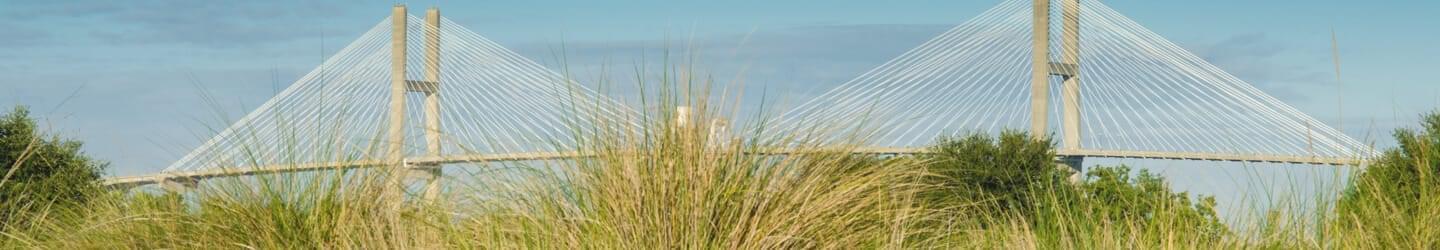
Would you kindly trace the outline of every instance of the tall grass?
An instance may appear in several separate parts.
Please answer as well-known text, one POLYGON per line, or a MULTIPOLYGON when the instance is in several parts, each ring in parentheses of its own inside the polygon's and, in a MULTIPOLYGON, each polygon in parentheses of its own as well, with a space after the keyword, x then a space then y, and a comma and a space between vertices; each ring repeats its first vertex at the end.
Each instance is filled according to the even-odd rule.
POLYGON ((260 249, 326 248, 484 248, 610 249, 781 248, 1072 248, 1433 248, 1439 235, 1432 225, 1440 221, 1440 199, 1428 194, 1412 205, 1375 193, 1342 214, 1329 210, 1316 212, 1264 211, 1272 215, 1241 222, 1257 229, 1231 230, 1209 227, 1215 223, 1169 191, 1163 182, 1131 181, 1129 170, 1096 171, 1082 184, 1041 183, 1026 198, 1038 204, 1016 213, 990 211, 995 197, 978 196, 965 202, 936 204, 923 197, 944 187, 924 181, 935 176, 926 157, 879 158, 849 154, 847 150, 865 140, 812 142, 806 138, 832 138, 822 126, 805 134, 765 132, 762 119, 737 129, 741 136, 715 132, 733 129, 712 120, 729 118, 727 104, 710 102, 708 81, 669 73, 642 107, 663 107, 640 111, 636 117, 615 118, 571 130, 583 132, 573 148, 587 157, 564 160, 482 164, 470 175, 452 174, 445 200, 399 200, 389 195, 405 177, 396 167, 213 180, 185 196, 155 192, 104 193, 80 206, 48 210, 43 218, 0 233, 2 248, 88 249, 231 248, 260 249), (1153 193, 1105 193, 1102 185, 1137 185, 1141 189, 1164 189, 1153 193), (757 154, 783 146, 788 154, 757 154), (675 113, 674 106, 692 107, 686 116, 675 113), (1401 211, 1414 211, 1413 216, 1396 216, 1401 211))
POLYGON ((913 245, 915 222, 928 216, 913 198, 924 187, 913 181, 926 174, 915 160, 884 160, 850 155, 846 144, 819 144, 803 140, 820 136, 768 133, 750 128, 745 136, 716 133, 730 126, 713 122, 726 107, 708 102, 709 83, 688 73, 668 72, 642 107, 666 107, 641 111, 637 117, 614 118, 572 130, 584 132, 573 148, 586 156, 577 159, 486 164, 480 167, 492 169, 455 184, 445 200, 434 202, 415 200, 397 203, 388 195, 405 176, 395 168, 252 177, 210 181, 188 195, 168 195, 112 193, 74 210, 56 211, 57 216, 36 225, 4 233, 6 246, 45 248, 421 248, 440 247, 473 248, 895 248, 913 245), (783 146, 786 154, 758 154, 783 146), (691 107, 683 116, 668 107, 691 107))

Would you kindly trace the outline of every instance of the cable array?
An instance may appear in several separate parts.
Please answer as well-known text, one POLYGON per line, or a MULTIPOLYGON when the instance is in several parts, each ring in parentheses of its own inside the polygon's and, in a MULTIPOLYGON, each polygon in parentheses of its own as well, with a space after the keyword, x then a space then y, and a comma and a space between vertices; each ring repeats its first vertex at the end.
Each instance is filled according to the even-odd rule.
MULTIPOLYGON (((1374 153, 1371 148, 1283 103, 1156 34, 1096 0, 1080 0, 1079 31, 1079 100, 1062 100, 1060 76, 1051 76, 1048 128, 1059 144, 1064 140, 1060 130, 1061 102, 1080 102, 1081 148, 1087 150, 1170 152, 1317 157, 1366 157, 1374 153)), ((1032 7, 1029 0, 1009 0, 846 83, 783 114, 775 129, 799 132, 823 127, 846 136, 861 135, 871 147, 915 147, 930 144, 938 137, 974 133, 995 134, 1005 130, 1025 131, 1029 129, 1032 7)), ((1060 57, 1073 52, 1061 47, 1061 25, 1051 23, 1051 62, 1060 62, 1060 57)), ((1061 21, 1060 10, 1051 10, 1052 22, 1061 21)))
MULTIPOLYGON (((1060 102, 1080 103, 1081 149, 1096 150, 1333 157, 1365 157, 1374 154, 1369 147, 1283 103, 1138 24, 1096 0, 1080 0, 1079 51, 1060 46, 1060 36, 1052 36, 1051 61, 1078 52, 1081 100, 1062 100, 1058 76, 1051 79, 1049 128, 1060 128, 1060 102)), ((869 147, 915 147, 927 145, 940 137, 973 133, 994 134, 1007 130, 1024 131, 1030 123, 1031 0, 1008 0, 828 92, 781 115, 772 129, 796 134, 820 131, 852 139, 859 135, 869 147)), ((507 49, 445 18, 438 27, 441 155, 500 153, 557 152, 571 150, 596 126, 634 126, 635 111, 507 49)), ((378 157, 386 145, 390 87, 390 21, 386 19, 271 99, 167 168, 166 172, 344 161, 378 157)), ((407 79, 422 79, 426 64, 424 36, 437 29, 412 16, 407 20, 407 79)), ((405 120, 406 156, 425 155, 423 93, 409 93, 405 120)), ((1052 24, 1052 34, 1063 30, 1052 24)), ((1055 10, 1051 20, 1061 20, 1055 10)))
MULTIPOLYGON (((447 19, 442 19, 439 28, 439 91, 442 155, 505 153, 556 152, 574 150, 573 146, 596 126, 632 126, 633 111, 618 103, 447 19)), ((391 85, 391 22, 388 17, 271 99, 217 134, 165 170, 169 172, 221 168, 243 168, 305 163, 328 163, 383 157, 389 113, 391 85)), ((407 93, 405 125, 405 153, 408 157, 425 155, 424 92, 407 93)), ((420 80, 427 65, 425 35, 436 28, 411 15, 407 21, 407 79, 420 80)))

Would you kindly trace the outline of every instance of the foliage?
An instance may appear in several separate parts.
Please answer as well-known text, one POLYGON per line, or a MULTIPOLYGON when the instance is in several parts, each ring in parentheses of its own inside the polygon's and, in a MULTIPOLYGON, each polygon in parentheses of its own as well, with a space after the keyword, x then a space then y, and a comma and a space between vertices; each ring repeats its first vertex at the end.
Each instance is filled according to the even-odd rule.
POLYGON ((926 180, 937 189, 923 194, 933 207, 947 207, 951 208, 973 206, 980 211, 1010 212, 1027 213, 1034 211, 1035 200, 1031 198, 1037 196, 1036 184, 1047 184, 1063 181, 1069 173, 1056 167, 1054 163, 1055 156, 1050 139, 1036 140, 1024 133, 1016 132, 1004 132, 997 139, 979 133, 961 138, 941 138, 937 144, 929 148, 929 153, 918 156, 922 161, 927 163, 927 170, 935 175, 926 180))
POLYGON ((798 139, 824 137, 792 134, 767 135, 754 141, 715 135, 709 121, 716 108, 678 97, 686 94, 662 94, 661 107, 688 105, 696 109, 685 122, 667 108, 581 129, 579 145, 567 146, 588 156, 569 160, 486 163, 451 173, 447 195, 433 203, 414 201, 390 206, 385 193, 400 175, 379 170, 210 180, 186 196, 116 195, 90 205, 83 214, 68 214, 0 239, 0 244, 39 248, 128 249, 230 247, 276 249, 311 248, 540 248, 557 249, 744 248, 898 248, 920 244, 907 242, 915 221, 929 217, 915 206, 915 195, 925 187, 913 183, 925 173, 913 159, 885 160, 850 155, 851 149, 816 144, 798 139), (789 150, 782 156, 753 153, 783 146, 789 150))
POLYGON ((1146 221, 1162 211, 1174 209, 1182 212, 1181 216, 1204 222, 1194 226, 1211 230, 1223 230, 1214 208, 1216 204, 1214 197, 1206 196, 1199 197, 1197 201, 1192 202, 1189 192, 1173 192, 1163 178, 1146 170, 1141 170, 1133 178, 1129 167, 1121 166, 1119 167, 1098 167, 1086 172, 1087 178, 1080 188, 1084 193, 1084 197, 1102 204, 1112 204, 1099 211, 1095 211, 1097 216, 1116 221, 1146 221))
POLYGON ((1419 130, 1407 128, 1398 129, 1393 135, 1398 144, 1397 148, 1389 149, 1372 161, 1352 180, 1351 185, 1343 194, 1337 206, 1336 226, 1368 233, 1360 235, 1369 237, 1372 241, 1389 243, 1396 247, 1440 246, 1440 232, 1433 225, 1440 224, 1440 193, 1440 180, 1435 179, 1440 172, 1440 139, 1440 112, 1433 112, 1422 116, 1419 130))
POLYGON ((1086 171, 1086 179, 1076 188, 1080 195, 1071 195, 1071 205, 1079 205, 1071 208, 1082 208, 1087 216, 1095 221, 1123 222, 1139 228, 1147 228, 1177 226, 1174 230, 1192 232, 1189 236, 1210 240, 1217 240, 1228 233, 1228 229, 1220 220, 1215 210, 1216 201, 1212 196, 1201 196, 1192 201, 1192 196, 1187 192, 1175 192, 1169 187, 1164 178, 1143 169, 1134 174, 1128 166, 1116 167, 1096 167, 1086 171))
POLYGON ((923 187, 911 184, 924 174, 920 164, 909 160, 883 160, 849 155, 850 148, 814 144, 799 138, 825 137, 799 134, 751 135, 733 138, 714 132, 711 114, 721 113, 717 107, 673 97, 694 95, 661 95, 660 107, 689 106, 697 110, 688 117, 679 117, 667 110, 649 112, 636 122, 643 125, 642 132, 631 132, 624 120, 589 129, 601 131, 577 150, 595 154, 585 160, 550 162, 527 167, 518 180, 508 175, 487 175, 477 182, 495 184, 470 192, 491 194, 494 198, 475 204, 483 210, 461 224, 489 247, 565 249, 589 248, 608 249, 685 249, 898 248, 908 245, 909 225, 926 214, 915 214, 914 196, 923 187), (784 156, 753 154, 784 145, 788 152, 784 156))
POLYGON ((1133 235, 1138 241, 1129 244, 1163 242, 1170 240, 1215 244, 1230 232, 1216 215, 1214 197, 1201 197, 1194 201, 1189 193, 1173 191, 1161 177, 1144 170, 1134 174, 1129 167, 1097 167, 1087 171, 1085 180, 1073 184, 1067 177, 1071 172, 1056 165, 1052 142, 1047 139, 1036 139, 1019 132, 1004 132, 997 138, 981 135, 972 135, 957 139, 943 138, 925 154, 919 156, 932 174, 925 182, 935 188, 922 194, 928 206, 941 208, 943 213, 976 219, 965 223, 988 230, 1002 230, 1019 225, 1025 231, 1033 230, 1038 244, 1059 248, 1082 248, 1107 245, 1095 242, 1085 242, 1084 236, 1099 233, 1133 235), (1146 238, 1148 232, 1165 233, 1185 232, 1169 239, 1146 238))
POLYGON ((37 216, 35 212, 46 211, 48 207, 72 205, 86 201, 91 195, 99 192, 98 180, 106 164, 92 159, 81 152, 81 142, 53 136, 47 137, 39 132, 27 109, 23 107, 16 107, 12 112, 0 118, 0 228, 27 223, 27 217, 37 216))
MULTIPOLYGON (((1440 231, 1440 201, 1433 192, 1440 115, 1427 115, 1425 131, 1397 131, 1402 147, 1388 152, 1352 182, 1334 214, 1275 211, 1236 224, 1262 225, 1260 230, 1230 230, 1217 219, 1214 199, 1173 191, 1159 175, 1123 167, 1095 167, 1078 183, 1070 183, 1055 165, 1052 143, 1009 131, 996 138, 979 135, 943 139, 925 155, 884 159, 852 155, 846 145, 816 144, 797 139, 834 137, 786 134, 753 142, 711 134, 709 111, 691 115, 692 121, 677 123, 675 114, 653 111, 634 120, 577 129, 593 132, 575 149, 588 155, 578 160, 491 163, 454 172, 447 167, 448 192, 437 202, 391 202, 397 168, 293 174, 212 180, 186 195, 102 192, 92 186, 98 170, 67 172, 88 180, 78 189, 47 194, 34 187, 49 180, 18 167, 4 185, 5 204, 27 204, 28 214, 7 216, 26 219, 25 225, 0 232, 0 248, 88 249, 259 248, 263 249, 360 248, 747 248, 1095 249, 1224 248, 1435 248, 1440 231), (783 156, 754 154, 783 146, 791 150, 783 156), (37 203, 28 197, 60 197, 37 203), (70 210, 48 204, 79 204, 70 210), (642 124, 640 129, 627 129, 618 124, 642 124)), ((104 166, 78 154, 78 142, 38 136, 22 108, 0 121, 6 166, 104 166), (25 157, 16 157, 15 145, 31 148, 25 157)), ((689 103, 698 110, 711 111, 701 103, 689 103)), ((681 104, 671 99, 657 106, 681 104)))
MULTIPOLYGON (((717 143, 698 132, 705 128, 669 130, 675 125, 654 125, 644 131, 652 136, 620 136, 592 138, 583 149, 599 153, 585 161, 490 165, 486 171, 463 177, 444 200, 434 204, 411 202, 397 208, 381 206, 379 189, 385 175, 337 172, 212 182, 190 195, 98 195, 76 213, 56 213, 26 228, 0 235, 0 245, 36 248, 283 248, 806 248, 1056 248, 1071 249, 1164 248, 1426 248, 1434 230, 1417 223, 1403 229, 1380 224, 1400 222, 1370 213, 1351 219, 1368 220, 1364 225, 1325 219, 1320 227, 1305 228, 1279 213, 1253 221, 1279 229, 1230 232, 1215 218, 1213 198, 1192 199, 1189 195, 1172 191, 1158 175, 1125 167, 1092 168, 1079 186, 1057 177, 1007 173, 1020 180, 1050 179, 1048 183, 1003 186, 983 190, 1028 192, 1004 215, 972 209, 977 202, 948 201, 959 206, 931 209, 942 190, 931 190, 935 175, 923 170, 940 166, 908 157, 881 160, 842 153, 844 149, 809 147, 790 157, 768 157, 746 154, 769 144, 717 143)), ((990 156, 950 152, 976 162, 1011 162, 993 155, 1014 155, 1032 140, 1020 137, 1007 146, 1003 137, 997 140, 968 139, 970 150, 994 150, 990 156)), ((1419 219, 1437 206, 1422 202, 1414 207, 1419 219)), ((1049 162, 1045 151, 1029 151, 1034 162, 1049 162)))

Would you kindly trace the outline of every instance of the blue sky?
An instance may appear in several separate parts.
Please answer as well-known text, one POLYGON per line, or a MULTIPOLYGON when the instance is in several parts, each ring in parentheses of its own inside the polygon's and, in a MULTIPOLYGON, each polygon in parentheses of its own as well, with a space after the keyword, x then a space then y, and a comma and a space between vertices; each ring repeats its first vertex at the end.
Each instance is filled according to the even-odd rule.
MULTIPOLYGON (((51 130, 88 142, 85 150, 112 163, 112 175, 155 173, 210 135, 209 130, 252 109, 387 15, 394 2, 356 1, 252 1, 225 3, 194 1, 113 1, 77 2, 0 0, 0 91, 0 105, 29 105, 51 130)), ((750 67, 745 76, 751 87, 803 99, 838 84, 983 11, 1000 1, 538 1, 425 1, 407 2, 417 15, 424 7, 439 6, 447 17, 533 59, 553 63, 557 53, 567 54, 570 66, 625 65, 638 59, 638 51, 660 47, 667 41, 699 41, 696 47, 715 68, 750 67)), ((1440 106, 1440 80, 1432 77, 1440 51, 1432 42, 1440 38, 1440 20, 1431 18, 1440 1, 1179 1, 1113 0, 1105 3, 1140 23, 1288 103, 1363 140, 1390 146, 1389 130, 1411 124, 1419 114, 1440 106), (1336 85, 1330 50, 1331 28, 1338 33, 1343 69, 1343 84, 1336 85)), ((1287 178, 1312 178, 1337 171, 1325 168, 1296 170, 1248 165, 1128 161, 1100 161, 1133 164, 1165 173, 1179 188, 1217 194, 1252 191, 1244 186, 1287 178)))

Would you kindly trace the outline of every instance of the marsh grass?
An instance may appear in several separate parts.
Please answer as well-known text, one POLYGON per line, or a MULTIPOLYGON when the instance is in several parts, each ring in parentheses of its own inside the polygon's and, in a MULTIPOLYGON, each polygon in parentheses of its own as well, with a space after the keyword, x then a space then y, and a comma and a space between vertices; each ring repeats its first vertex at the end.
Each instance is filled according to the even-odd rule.
MULTIPOLYGON (((729 249, 1019 248, 1104 249, 1127 248, 1433 248, 1438 234, 1432 225, 1440 221, 1440 199, 1425 194, 1419 203, 1404 203, 1376 193, 1341 216, 1329 210, 1307 213, 1282 210, 1261 212, 1270 215, 1234 223, 1254 228, 1234 231, 1203 226, 1214 223, 1183 204, 1160 182, 1165 195, 1101 194, 1085 185, 1043 183, 1026 197, 1039 203, 1020 213, 991 212, 993 197, 981 196, 966 202, 935 204, 921 196, 940 188, 922 180, 935 177, 923 157, 880 158, 846 153, 866 139, 863 135, 844 135, 850 142, 831 140, 823 124, 806 131, 765 131, 764 119, 734 127, 714 120, 733 118, 733 105, 710 100, 708 80, 671 68, 641 101, 646 108, 633 117, 606 118, 571 130, 578 133, 571 147, 586 157, 564 160, 478 164, 470 174, 451 174, 445 198, 433 201, 395 197, 396 184, 407 181, 405 171, 392 167, 259 176, 208 181, 193 192, 180 195, 149 191, 104 193, 80 206, 49 209, 30 223, 9 227, 0 236, 2 248, 87 249, 251 249, 368 248, 729 249), (1140 204, 1150 209, 1145 214, 1126 214, 1140 204), (777 148, 788 148, 787 154, 757 154, 777 148), (678 115, 675 106, 689 106, 691 111, 678 115), (1414 211, 1414 216, 1396 216, 1397 211, 1414 211), (737 136, 715 131, 739 131, 737 136)), ((1128 171, 1108 173, 1129 176, 1128 171)))
MULTIPOLYGON (((242 177, 207 181, 194 191, 180 196, 161 192, 111 193, 75 209, 57 210, 40 223, 5 232, 4 245, 25 248, 410 248, 422 247, 499 248, 896 248, 911 244, 913 224, 928 215, 914 201, 915 193, 925 188, 913 181, 925 174, 918 161, 877 159, 848 154, 851 144, 819 144, 806 140, 822 136, 791 134, 765 134, 763 129, 737 129, 716 119, 733 107, 708 101, 710 81, 680 69, 667 69, 660 83, 641 87, 656 90, 641 100, 641 107, 664 107, 639 111, 635 117, 606 117, 598 123, 570 129, 580 135, 571 147, 585 157, 564 160, 491 163, 475 166, 488 169, 451 188, 445 200, 396 199, 390 195, 406 178, 404 171, 395 167, 242 177), (785 154, 759 154, 783 146, 785 154), (682 113, 668 107, 690 107, 682 113), (733 130, 745 136, 716 132, 733 130)), ((583 114, 599 116, 601 112, 586 113, 587 105, 575 106, 583 114)))

